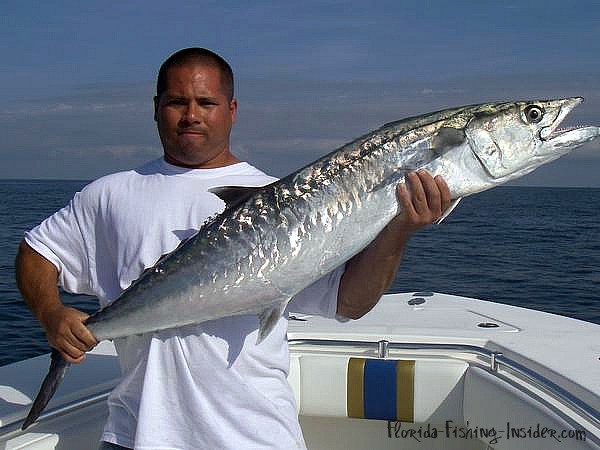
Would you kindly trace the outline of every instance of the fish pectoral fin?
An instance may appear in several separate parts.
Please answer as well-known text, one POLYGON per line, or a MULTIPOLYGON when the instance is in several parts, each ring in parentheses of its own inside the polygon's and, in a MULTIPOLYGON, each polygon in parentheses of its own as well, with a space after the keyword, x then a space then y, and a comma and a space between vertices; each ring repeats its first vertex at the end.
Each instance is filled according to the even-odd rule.
POLYGON ((374 192, 387 187, 392 184, 396 184, 405 178, 408 173, 423 168, 434 159, 442 155, 451 149, 464 143, 466 139, 465 133, 462 128, 446 127, 442 127, 432 136, 428 136, 411 143, 404 151, 410 149, 414 154, 418 154, 419 158, 412 158, 412 161, 404 161, 409 163, 408 164, 398 167, 380 182, 372 187, 368 192, 374 192))
POLYGON ((214 187, 207 190, 216 195, 226 203, 226 208, 230 208, 246 200, 266 186, 222 186, 220 187, 214 187))
POLYGON ((417 170, 412 168, 407 170, 405 169, 396 171, 379 183, 371 188, 369 191, 370 193, 378 191, 381 189, 385 188, 391 184, 397 184, 401 180, 407 175, 410 171, 417 170))
POLYGON ((259 327, 257 341, 257 345, 261 343, 270 333, 274 328, 281 317, 287 305, 288 301, 286 301, 274 307, 263 310, 262 312, 258 314, 259 323, 259 327))
POLYGON ((463 128, 441 127, 434 135, 431 140, 431 148, 436 154, 441 155, 453 148, 462 144, 467 139, 463 128))
POLYGON ((451 202, 450 206, 448 208, 442 215, 435 223, 436 224, 440 224, 457 206, 462 199, 462 197, 459 197, 451 202))

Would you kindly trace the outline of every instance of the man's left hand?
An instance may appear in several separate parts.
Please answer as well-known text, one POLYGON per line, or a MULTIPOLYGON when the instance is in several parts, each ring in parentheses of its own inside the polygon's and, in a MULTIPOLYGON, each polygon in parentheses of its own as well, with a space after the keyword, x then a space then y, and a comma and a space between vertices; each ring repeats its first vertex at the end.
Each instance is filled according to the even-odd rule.
POLYGON ((402 209, 402 213, 397 216, 389 225, 396 229, 400 233, 405 234, 407 238, 422 228, 437 221, 448 208, 451 203, 451 195, 447 184, 441 176, 434 177, 423 169, 417 172, 412 172, 407 175, 406 179, 408 186, 404 183, 399 184, 397 189, 398 199, 402 209))

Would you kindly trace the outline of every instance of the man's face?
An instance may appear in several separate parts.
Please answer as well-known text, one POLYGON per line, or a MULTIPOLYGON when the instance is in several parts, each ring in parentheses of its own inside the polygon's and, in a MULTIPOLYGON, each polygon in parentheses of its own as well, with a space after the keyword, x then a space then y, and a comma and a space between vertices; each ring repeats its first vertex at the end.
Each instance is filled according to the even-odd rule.
POLYGON ((167 73, 167 87, 160 97, 154 99, 155 107, 155 119, 167 161, 178 165, 199 168, 211 168, 224 166, 239 161, 229 152, 229 139, 231 128, 235 120, 237 108, 236 100, 229 100, 221 85, 221 78, 219 70, 213 67, 196 63, 192 63, 181 66, 170 67, 167 73))

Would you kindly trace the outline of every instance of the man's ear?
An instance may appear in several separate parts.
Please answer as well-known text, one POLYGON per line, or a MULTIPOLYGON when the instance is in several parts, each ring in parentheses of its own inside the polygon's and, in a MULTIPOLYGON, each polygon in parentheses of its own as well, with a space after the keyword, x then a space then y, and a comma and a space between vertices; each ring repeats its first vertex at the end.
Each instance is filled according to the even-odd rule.
POLYGON ((232 123, 235 123, 237 115, 237 107, 238 107, 236 98, 233 98, 230 102, 229 107, 231 115, 232 121, 232 123))
POLYGON ((156 96, 153 97, 154 107, 154 121, 158 122, 158 112, 159 98, 156 96))

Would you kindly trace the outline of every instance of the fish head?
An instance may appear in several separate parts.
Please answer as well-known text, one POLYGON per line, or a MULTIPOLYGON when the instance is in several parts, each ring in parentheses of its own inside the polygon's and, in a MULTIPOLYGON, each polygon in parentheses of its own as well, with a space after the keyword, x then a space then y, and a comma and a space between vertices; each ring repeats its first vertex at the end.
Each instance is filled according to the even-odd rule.
POLYGON ((497 182, 504 182, 521 176, 530 172, 541 165, 554 160, 600 135, 600 128, 593 126, 562 130, 557 127, 571 111, 584 100, 580 97, 562 99, 526 101, 481 105, 470 113, 470 119, 465 128, 465 135, 471 149, 489 176, 497 182))

